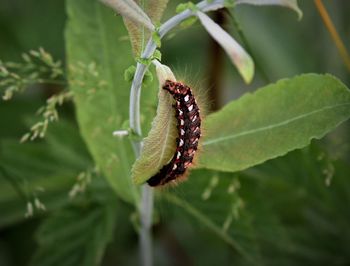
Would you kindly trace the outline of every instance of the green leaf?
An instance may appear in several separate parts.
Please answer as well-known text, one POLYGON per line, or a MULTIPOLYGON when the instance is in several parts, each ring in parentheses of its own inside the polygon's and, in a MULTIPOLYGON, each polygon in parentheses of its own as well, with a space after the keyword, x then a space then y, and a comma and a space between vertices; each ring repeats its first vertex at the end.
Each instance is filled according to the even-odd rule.
POLYGON ((137 57, 136 60, 138 63, 143 64, 147 66, 149 66, 151 64, 152 60, 151 58, 147 58, 137 57))
POLYGON ((151 83, 153 80, 153 76, 152 71, 151 73, 148 69, 145 74, 142 82, 144 83, 142 84, 146 84, 146 85, 151 83))
POLYGON ((120 197, 130 202, 134 201, 137 197, 137 192, 130 177, 131 162, 135 159, 128 139, 116 139, 112 134, 115 130, 119 130, 128 118, 129 85, 124 79, 124 70, 132 64, 131 52, 127 43, 120 40, 119 37, 126 34, 120 18, 113 15, 109 9, 96 1, 67 0, 68 23, 66 30, 66 44, 70 89, 74 91, 75 99, 76 113, 81 133, 96 163, 120 197))
POLYGON ((197 22, 198 18, 194 16, 192 16, 188 18, 180 23, 180 26, 183 28, 187 28, 191 26, 196 22, 197 22))
MULTIPOLYGON (((142 27, 140 27, 132 21, 128 19, 124 19, 124 22, 128 30, 129 35, 133 50, 135 56, 140 56, 141 51, 144 47, 150 36, 149 32, 145 31, 142 27)), ((143 8, 147 14, 151 19, 155 26, 161 19, 164 11, 168 3, 168 0, 149 0, 147 1, 143 1, 143 8)), ((135 0, 136 3, 140 4, 140 0, 135 0)))
POLYGON ((235 0, 224 0, 224 6, 227 8, 234 7, 235 3, 235 0))
POLYGON ((110 7, 115 11, 119 13, 125 18, 132 20, 133 22, 145 27, 149 30, 152 31, 154 30, 154 25, 153 25, 151 20, 148 16, 135 1, 131 0, 101 0, 103 3, 110 7))
MULTIPOLYGON (((298 150, 278 159, 270 161, 239 174, 218 173, 207 171, 194 171, 186 182, 181 185, 181 191, 174 191, 161 194, 181 211, 187 213, 192 220, 194 227, 187 230, 195 235, 206 227, 240 254, 234 254, 230 259, 230 264, 239 265, 295 265, 300 264, 319 265, 326 261, 349 261, 349 255, 347 246, 350 236, 346 228, 350 220, 350 216, 346 209, 350 202, 349 194, 350 188, 348 180, 349 170, 346 163, 339 160, 334 162, 325 151, 313 146, 298 150), (326 181, 327 177, 326 169, 333 169, 333 180, 328 186, 326 181), (233 211, 240 200, 238 212, 233 211)), ((207 243, 197 243, 198 249, 204 254, 211 251, 206 249, 207 243)), ((178 236, 178 242, 186 241, 178 236)), ((194 260, 194 264, 203 265, 194 260)), ((168 208, 170 213, 174 208, 168 208)), ((181 213, 175 212, 176 217, 181 213)))
POLYGON ((136 69, 135 65, 132 65, 126 69, 124 73, 124 77, 125 81, 130 82, 132 82, 133 79, 136 71, 136 69))
MULTIPOLYGON (((46 207, 47 211, 55 210, 68 202, 68 193, 74 184, 79 172, 83 171, 92 166, 92 162, 78 133, 77 128, 61 118, 59 122, 54 124, 48 131, 45 140, 40 142, 20 144, 18 138, 11 139, 7 137, 3 137, 0 141, 0 207, 2 215, 0 217, 0 227, 24 220, 27 202, 33 202, 33 198, 38 198, 46 207)), ((34 209, 34 216, 45 214, 42 210, 34 209)), ((28 112, 28 109, 23 110, 28 112)))
POLYGON ((197 4, 193 4, 195 3, 188 1, 190 2, 184 3, 180 3, 176 8, 176 13, 180 13, 188 9, 192 11, 192 12, 196 12, 198 9, 196 5, 197 4))
POLYGON ((350 117, 350 92, 339 80, 329 75, 306 74, 290 79, 285 79, 260 89, 252 94, 247 94, 237 100, 232 102, 219 111, 208 116, 204 123, 207 133, 204 139, 202 152, 197 167, 228 171, 239 171, 273 158, 283 155, 292 150, 304 147, 310 143, 311 139, 315 138, 319 139, 338 125, 350 117))
POLYGON ((204 27, 213 38, 225 51, 228 56, 232 62, 236 67, 239 73, 247 84, 250 83, 253 78, 254 74, 254 63, 252 59, 248 53, 240 46, 238 42, 235 41, 233 37, 229 35, 226 31, 224 31, 220 25, 216 23, 208 16, 204 13, 198 11, 197 14, 198 17, 204 27))
POLYGON ((46 220, 39 228, 37 235, 37 240, 39 244, 39 248, 34 255, 31 265, 40 266, 53 266, 57 265, 73 266, 77 265, 88 266, 95 266, 100 265, 105 248, 110 241, 113 234, 115 222, 115 204, 100 204, 94 203, 83 207, 68 207, 56 213, 46 220))
POLYGON ((161 19, 166 8, 168 4, 169 0, 149 0, 145 1, 145 9, 147 14, 148 14, 152 21, 155 25, 160 22, 161 19))
POLYGON ((235 5, 242 4, 261 5, 276 5, 283 6, 289 8, 293 10, 297 13, 299 21, 301 19, 303 14, 299 7, 298 6, 297 0, 238 0, 234 3, 235 5))
POLYGON ((159 195, 178 207, 193 218, 193 223, 196 228, 199 225, 205 226, 219 238, 226 242, 230 248, 238 252, 239 256, 234 257, 241 258, 250 263, 249 265, 257 265, 260 256, 255 237, 254 228, 252 225, 251 214, 246 212, 244 208, 244 204, 237 191, 240 187, 237 177, 232 176, 232 174, 219 173, 201 170, 201 171, 196 170, 191 173, 188 181, 181 185, 181 195, 177 195, 176 191, 169 193, 163 193, 159 195))
POLYGON ((158 59, 156 60, 161 61, 162 56, 161 52, 157 49, 156 49, 152 57, 152 59, 158 59))
POLYGON ((159 171, 161 167, 168 163, 171 159, 176 148, 176 139, 178 135, 177 128, 176 129, 177 122, 174 108, 172 107, 173 99, 169 93, 161 88, 166 80, 176 80, 170 68, 160 64, 157 68, 157 72, 159 83, 159 99, 157 111, 157 114, 152 123, 152 127, 148 135, 144 140, 144 142, 140 157, 137 160, 133 166, 132 171, 132 176, 135 184, 141 184, 143 183, 159 171))
POLYGON ((135 23, 131 20, 124 18, 123 20, 126 28, 127 28, 128 33, 132 49, 134 57, 138 57, 141 56, 141 53, 144 48, 146 41, 146 36, 150 36, 149 32, 145 32, 144 28, 135 23))
MULTIPOLYGON (((74 184, 74 178, 77 174, 76 172, 68 173, 61 173, 35 177, 28 179, 24 179, 29 176, 22 175, 18 175, 0 163, 0 191, 1 195, 0 200, 0 208, 2 214, 0 218, 0 228, 2 228, 25 221, 26 206, 29 201, 33 202, 33 193, 37 194, 37 198, 45 205, 46 210, 55 210, 67 203, 69 199, 68 196, 68 192, 74 184), (45 191, 34 191, 37 189, 41 189, 45 191)), ((46 213, 44 211, 36 209, 34 211, 34 216, 38 217, 46 213)), ((17 167, 21 167, 21 165, 17 163, 17 167)))
POLYGON ((252 171, 247 170, 247 175, 242 178, 242 197, 249 197, 251 212, 255 212, 255 226, 260 248, 263 254, 274 254, 273 258, 267 255, 264 256, 265 265, 271 265, 272 260, 278 265, 294 265, 304 261, 308 265, 319 265, 326 261, 349 261, 350 257, 346 247, 350 238, 350 234, 345 229, 350 220, 350 216, 346 210, 349 203, 349 194, 350 188, 348 180, 349 172, 348 162, 331 159, 327 151, 321 149, 314 144, 305 149, 296 151, 284 157, 273 160, 257 167, 252 171), (274 216, 279 223, 271 227, 266 221, 270 216, 274 216), (331 182, 327 183, 329 169, 333 169, 331 182), (248 180, 244 184, 243 179, 248 180))
POLYGON ((158 32, 156 31, 154 32, 153 32, 152 36, 153 40, 156 44, 158 48, 161 47, 161 38, 158 32))

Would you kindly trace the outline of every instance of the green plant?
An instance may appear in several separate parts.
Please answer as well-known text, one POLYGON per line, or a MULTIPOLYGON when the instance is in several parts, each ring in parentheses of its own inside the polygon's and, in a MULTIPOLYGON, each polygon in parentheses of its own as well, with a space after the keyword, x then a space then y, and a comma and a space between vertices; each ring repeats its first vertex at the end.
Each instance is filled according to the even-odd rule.
MULTIPOLYGON (((31 140, 46 135, 46 143, 27 143, 17 150, 10 141, 2 145, 1 176, 5 177, 10 187, 15 187, 28 207, 28 214, 33 215, 46 209, 53 212, 39 228, 37 238, 40 246, 32 261, 32 265, 98 265, 114 231, 118 231, 118 220, 126 220, 125 204, 137 210, 129 217, 140 236, 140 260, 143 265, 153 265, 152 225, 159 219, 161 207, 153 212, 153 205, 167 200, 176 210, 164 210, 164 214, 178 222, 183 215, 192 223, 209 228, 235 252, 229 261, 241 265, 293 265, 296 261, 318 263, 324 246, 306 255, 297 248, 310 241, 301 225, 315 225, 326 228, 337 202, 318 178, 323 175, 328 185, 344 164, 335 160, 321 147, 309 145, 312 139, 319 139, 350 117, 350 93, 347 87, 331 74, 304 74, 268 85, 227 104, 224 108, 207 116, 202 123, 207 132, 203 139, 200 157, 187 182, 174 189, 155 191, 147 185, 138 186, 132 182, 131 169, 136 160, 142 167, 136 170, 135 181, 143 184, 154 170, 142 161, 150 158, 154 162, 160 160, 161 149, 170 144, 164 142, 151 151, 146 145, 142 148, 143 134, 174 118, 171 104, 160 94, 157 98, 157 80, 150 78, 154 65, 167 58, 158 51, 165 35, 178 25, 195 17, 224 49, 246 84, 252 81, 254 74, 254 58, 204 12, 225 8, 234 8, 239 4, 251 4, 257 1, 203 1, 197 4, 189 3, 179 6, 176 14, 164 23, 158 24, 168 1, 104 1, 122 16, 115 16, 111 10, 97 1, 67 0, 68 21, 66 30, 67 76, 63 78, 63 71, 43 49, 31 54, 49 65, 44 74, 64 85, 67 79, 68 89, 52 96, 39 113, 44 115, 44 120, 36 123, 22 140, 31 140), (48 127, 49 121, 58 119, 57 106, 67 100, 73 100, 79 129, 85 143, 81 142, 77 129, 64 119, 48 127), (125 22, 133 49, 119 37, 127 34, 120 20, 125 22), (293 205, 288 213, 284 212, 283 203, 293 205), (325 201, 324 205, 316 203, 315 194, 325 201), (39 167, 41 158, 47 159, 45 168, 39 167), (44 176, 49 176, 54 185, 51 189, 44 176), (289 173, 290 164, 295 164, 295 173, 289 173), (22 177, 27 171, 31 177, 23 182, 22 177), (290 151, 307 147, 276 160, 290 151), (273 196, 276 200, 269 201, 262 195, 273 196), (23 191, 23 183, 29 183, 27 191, 23 191), (303 179, 299 175, 310 181, 303 187, 303 179), (150 127, 154 113, 156 115, 152 129, 150 127), (31 159, 29 166, 25 161, 26 156, 31 159), (305 194, 304 188, 310 189, 310 194, 305 194), (76 183, 69 177, 77 177, 76 183)), ((39 66, 34 66, 26 79, 7 72, 8 63, 2 63, 1 70, 6 99, 31 84, 45 82, 39 77, 39 66)), ((174 124, 169 130, 148 135, 156 142, 176 131, 174 124)), ((277 3, 291 8, 302 15, 295 1, 264 1, 263 4, 277 3)), ((8 208, 4 216, 3 225, 18 219, 20 211, 13 212, 8 208)), ((345 179, 340 174, 333 190, 349 189, 345 179)), ((4 197, 1 207, 16 197, 16 193, 8 193, 4 187, 4 197)), ((342 234, 329 230, 329 240, 342 234)), ((189 251, 199 252, 195 246, 186 246, 189 251)), ((205 253, 198 263, 205 264, 205 253)), ((334 253, 328 252, 327 259, 331 260, 334 253)), ((317 236, 320 232, 315 229, 311 236, 317 236)), ((340 221, 339 230, 346 228, 340 221)), ((26 66, 17 66, 21 72, 26 66)), ((346 255, 339 262, 347 261, 346 255)))

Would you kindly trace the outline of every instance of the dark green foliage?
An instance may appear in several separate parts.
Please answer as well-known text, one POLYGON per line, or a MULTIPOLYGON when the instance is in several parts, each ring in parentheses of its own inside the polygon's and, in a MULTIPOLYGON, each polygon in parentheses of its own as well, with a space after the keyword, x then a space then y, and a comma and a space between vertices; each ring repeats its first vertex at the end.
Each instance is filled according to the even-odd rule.
MULTIPOLYGON (((0 3, 1 75, 0 85, 2 94, 8 89, 6 81, 17 86, 12 92, 24 91, 9 101, 0 103, 0 266, 55 266, 134 265, 138 264, 139 188, 131 183, 130 171, 135 158, 130 141, 140 137, 132 135, 121 140, 112 136, 114 130, 129 129, 129 93, 132 80, 136 65, 121 17, 97 1, 66 0, 67 18, 62 1, 21 0, 0 3), (46 100, 68 92, 72 102, 62 106, 57 104, 49 110, 61 118, 49 124, 45 137, 19 144, 21 137, 42 118, 34 115, 40 106, 43 115, 51 105, 46 100), (31 54, 36 60, 45 57, 50 68, 41 68, 37 65, 19 64, 21 53, 42 46, 64 62, 60 65, 46 52, 31 54), (21 75, 20 79, 4 71, 5 61, 8 67, 21 75), (66 21, 66 53, 63 57, 63 28, 66 21), (48 85, 39 78, 52 78, 55 84, 48 85), (43 76, 37 75, 39 69, 43 70, 43 76)), ((350 265, 350 225, 349 140, 349 122, 344 124, 322 140, 313 141, 307 148, 286 153, 309 143, 311 139, 322 137, 348 118, 349 76, 315 13, 312 2, 300 1, 304 16, 300 23, 290 13, 272 8, 238 7, 234 12, 262 67, 272 81, 308 72, 330 72, 344 82, 345 86, 329 75, 307 75, 294 79, 293 88, 286 91, 286 80, 266 88, 264 97, 247 103, 253 96, 238 97, 248 91, 230 67, 222 63, 223 70, 214 75, 230 87, 220 95, 227 100, 237 99, 222 110, 205 118, 209 129, 203 137, 204 142, 220 137, 222 133, 234 133, 288 121, 288 114, 303 115, 319 104, 322 108, 330 103, 346 104, 335 110, 286 127, 284 132, 270 130, 264 135, 254 135, 244 143, 237 139, 213 150, 202 148, 203 157, 196 166, 209 169, 193 169, 187 181, 178 186, 156 191, 156 208, 154 219, 155 265, 222 265, 307 266, 350 265), (243 119, 239 127, 232 122, 243 119)), ((178 72, 193 79, 195 73, 206 77, 209 72, 211 46, 207 44, 208 35, 197 27, 189 27, 196 18, 185 21, 186 30, 180 27, 175 38, 156 39, 163 47, 154 53, 152 59, 162 59, 167 65, 179 68, 178 72)), ((151 66, 143 81, 141 111, 143 136, 147 135, 157 108, 157 84, 151 60, 143 58, 142 63, 151 66)), ((349 24, 346 14, 348 3, 337 1, 330 10, 343 36, 349 24)), ((251 90, 265 86, 259 68, 251 90)), ((174 16, 178 1, 170 2, 166 17, 174 16)), ((189 2, 181 7, 196 11, 196 7, 189 2)), ((161 12, 165 8, 167 0, 162 2, 161 12)), ((148 8, 157 16, 157 9, 148 8)), ((260 89, 253 95, 262 95, 260 89)))
MULTIPOLYGON (((174 195, 165 196, 166 198, 206 226, 226 242, 234 250, 239 252, 231 257, 231 262, 236 265, 346 265, 350 261, 348 243, 350 236, 347 229, 350 219, 346 208, 350 203, 350 187, 347 177, 346 163, 341 160, 332 160, 327 153, 315 144, 303 150, 292 152, 284 157, 270 161, 262 165, 234 175, 214 172, 195 171, 190 180, 174 195), (234 215, 228 230, 224 230, 223 226, 236 204, 238 216, 234 215), (209 200, 203 200, 203 196, 210 186, 213 177, 218 179, 217 185, 213 187, 209 200), (240 185, 235 193, 230 196, 227 189, 238 179, 240 185)), ((203 254, 211 254, 205 245, 195 241, 198 249, 202 249, 203 254)), ((208 265, 206 255, 203 259, 199 256, 194 259, 201 265, 208 265)), ((180 242, 186 241, 179 238, 180 242)), ((192 221, 194 228, 196 223, 192 221)))
POLYGON ((77 265, 88 266, 100 265, 106 246, 112 238, 115 222, 116 215, 115 210, 115 202, 103 203, 91 202, 82 206, 71 207, 67 206, 64 210, 59 211, 46 220, 40 227, 37 233, 37 239, 39 247, 32 261, 31 265, 36 266, 62 265, 71 266, 77 265))
MULTIPOLYGON (((46 206, 48 210, 55 209, 66 203, 68 199, 68 192, 72 187, 78 174, 91 166, 92 162, 77 132, 77 127, 62 119, 59 124, 54 124, 47 134, 45 142, 19 144, 19 133, 10 129, 1 136, 0 145, 0 177, 2 184, 0 187, 1 192, 0 203, 2 214, 0 217, 0 226, 4 226, 8 224, 20 221, 24 218, 27 202, 33 202, 35 198, 39 198, 46 206), (7 135, 11 132, 17 137, 11 138, 7 135)), ((29 105, 23 101, 21 102, 14 102, 11 104, 20 104, 23 106, 29 105)), ((20 119, 16 124, 21 129, 20 119)), ((24 111, 30 109, 22 107, 20 110, 24 111)), ((37 213, 41 214, 44 212, 40 211, 37 213)))

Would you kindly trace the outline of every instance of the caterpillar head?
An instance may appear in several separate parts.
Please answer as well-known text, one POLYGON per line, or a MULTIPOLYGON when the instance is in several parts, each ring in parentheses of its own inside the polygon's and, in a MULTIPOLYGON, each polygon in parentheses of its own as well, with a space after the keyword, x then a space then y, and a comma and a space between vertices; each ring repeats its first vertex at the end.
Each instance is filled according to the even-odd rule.
POLYGON ((172 81, 170 80, 166 80, 165 84, 163 85, 163 89, 167 90, 170 94, 177 96, 182 96, 186 95, 190 92, 190 88, 187 86, 179 82, 172 81))

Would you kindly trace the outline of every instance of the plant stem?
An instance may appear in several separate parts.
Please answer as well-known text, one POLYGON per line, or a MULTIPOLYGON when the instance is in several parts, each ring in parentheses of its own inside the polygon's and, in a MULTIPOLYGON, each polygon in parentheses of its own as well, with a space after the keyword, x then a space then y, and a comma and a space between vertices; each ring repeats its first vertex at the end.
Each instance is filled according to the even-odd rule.
MULTIPOLYGON (((140 240, 140 247, 141 265, 148 266, 153 266, 152 236, 151 231, 153 207, 153 189, 147 185, 143 185, 139 212, 141 217, 140 240)), ((130 92, 129 117, 131 130, 137 135, 142 136, 140 117, 140 107, 141 89, 142 81, 148 66, 138 63, 136 69, 130 92)), ((184 20, 191 16, 195 15, 194 12, 188 9, 178 14, 171 18, 162 25, 159 30, 159 35, 162 37, 169 31, 175 27, 184 20)), ((205 0, 197 4, 198 9, 204 12, 215 10, 224 7, 224 0, 215 0, 209 3, 205 0)), ((144 59, 150 59, 157 47, 156 43, 150 38, 141 56, 144 59)), ((134 141, 133 146, 136 157, 139 157, 142 146, 142 141, 134 141)))
POLYGON ((140 206, 141 225, 140 240, 140 245, 141 265, 148 266, 153 266, 153 259, 152 236, 151 229, 152 225, 153 207, 153 199, 154 197, 153 192, 153 188, 147 185, 142 185, 142 194, 140 206))
MULTIPOLYGON (((209 97, 211 100, 210 111, 217 111, 221 106, 220 96, 222 92, 222 77, 224 65, 224 52, 220 45, 214 39, 209 37, 209 47, 208 52, 209 62, 207 70, 208 81, 207 86, 210 87, 209 93, 209 97)), ((213 18, 216 23, 225 30, 227 30, 225 27, 226 20, 227 18, 224 10, 217 10, 214 14, 213 18)))
POLYGON ((328 13, 326 9, 321 0, 315 0, 314 2, 318 11, 319 12, 322 19, 334 42, 349 72, 350 72, 350 57, 343 42, 340 37, 328 13))

